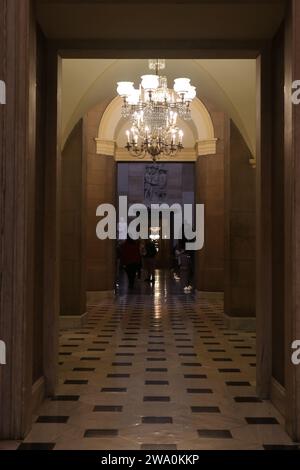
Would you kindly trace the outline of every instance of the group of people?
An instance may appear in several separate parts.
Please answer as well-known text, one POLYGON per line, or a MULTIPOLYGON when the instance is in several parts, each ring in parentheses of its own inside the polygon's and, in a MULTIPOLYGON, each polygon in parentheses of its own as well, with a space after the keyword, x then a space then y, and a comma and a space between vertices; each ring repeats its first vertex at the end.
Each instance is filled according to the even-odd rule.
MULTIPOLYGON (((144 282, 155 283, 155 270, 157 251, 154 241, 150 239, 144 240, 135 240, 128 236, 126 241, 119 245, 118 256, 119 254, 120 264, 124 269, 128 278, 128 288, 133 290, 136 278, 141 279, 143 271, 144 282)), ((193 265, 192 254, 185 249, 185 244, 182 242, 178 242, 174 249, 174 276, 176 280, 180 280, 181 285, 185 293, 190 293, 193 289, 192 285, 193 265)))
POLYGON ((130 289, 134 288, 135 281, 136 277, 141 278, 141 272, 145 272, 145 282, 155 282, 155 259, 157 254, 157 250, 155 244, 151 239, 145 240, 135 240, 128 236, 127 240, 121 245, 119 250, 120 262, 125 269, 128 279, 128 284, 130 289))

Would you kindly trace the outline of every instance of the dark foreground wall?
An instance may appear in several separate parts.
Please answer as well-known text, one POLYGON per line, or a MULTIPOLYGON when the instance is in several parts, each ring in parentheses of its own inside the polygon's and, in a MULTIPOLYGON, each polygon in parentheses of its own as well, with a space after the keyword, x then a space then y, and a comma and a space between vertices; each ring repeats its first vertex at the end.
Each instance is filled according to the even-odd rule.
POLYGON ((250 164, 251 154, 243 138, 235 124, 231 120, 230 125, 229 152, 226 157, 225 172, 225 215, 226 219, 225 228, 225 293, 224 297, 225 307, 225 313, 230 316, 237 316, 244 317, 255 316, 255 242, 255 185, 256 171, 250 164))

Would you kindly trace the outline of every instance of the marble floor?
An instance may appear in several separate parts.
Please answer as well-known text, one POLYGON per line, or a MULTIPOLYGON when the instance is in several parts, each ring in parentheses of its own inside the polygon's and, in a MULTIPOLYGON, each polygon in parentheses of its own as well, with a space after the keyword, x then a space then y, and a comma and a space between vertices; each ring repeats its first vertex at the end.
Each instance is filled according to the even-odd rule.
POLYGON ((131 296, 123 290, 119 296, 89 307, 89 321, 82 329, 62 331, 60 338, 60 371, 59 386, 55 397, 44 402, 35 418, 32 431, 18 449, 61 449, 133 450, 143 449, 159 450, 274 449, 295 447, 284 430, 282 417, 269 402, 258 400, 255 391, 255 333, 231 331, 225 327, 223 317, 223 303, 220 298, 205 296, 195 298, 194 294, 183 294, 179 288, 167 288, 172 282, 169 274, 159 272, 157 284, 145 293, 138 292, 138 286, 131 296))

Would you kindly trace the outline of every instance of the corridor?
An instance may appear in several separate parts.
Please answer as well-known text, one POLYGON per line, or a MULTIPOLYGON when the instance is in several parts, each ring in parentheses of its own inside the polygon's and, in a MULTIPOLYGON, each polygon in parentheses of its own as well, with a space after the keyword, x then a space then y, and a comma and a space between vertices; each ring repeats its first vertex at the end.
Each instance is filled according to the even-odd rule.
POLYGON ((269 402, 262 402, 255 396, 255 334, 251 332, 230 331, 225 326, 222 314, 224 305, 220 297, 204 294, 199 298, 191 294, 186 295, 167 288, 170 283, 168 275, 161 272, 153 291, 145 294, 120 295, 89 307, 89 319, 86 326, 77 330, 62 331, 60 337, 60 381, 56 397, 44 403, 35 417, 32 431, 18 449, 41 449, 152 450, 251 449, 296 448, 284 431, 281 416, 269 402))

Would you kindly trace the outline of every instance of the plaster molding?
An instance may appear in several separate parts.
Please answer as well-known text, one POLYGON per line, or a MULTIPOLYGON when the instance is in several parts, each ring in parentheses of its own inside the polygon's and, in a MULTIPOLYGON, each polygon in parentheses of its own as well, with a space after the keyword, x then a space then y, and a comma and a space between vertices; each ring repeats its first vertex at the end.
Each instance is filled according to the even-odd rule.
POLYGON ((116 145, 115 141, 111 140, 104 140, 97 138, 95 139, 96 143, 96 153, 100 155, 115 156, 116 149, 116 145))
POLYGON ((217 143, 218 139, 216 138, 212 138, 210 139, 209 139, 197 141, 195 145, 196 155, 199 156, 215 155, 217 152, 217 143))
POLYGON ((85 314, 79 315, 60 315, 59 318, 59 328, 62 329, 70 329, 79 328, 83 326, 87 323, 88 319, 88 312, 83 313, 85 314))
POLYGON ((225 323, 228 329, 234 330, 251 331, 255 332, 256 330, 256 317, 238 317, 230 316, 225 313, 224 314, 225 323))
MULTIPOLYGON (((199 98, 195 98, 191 105, 191 111, 192 121, 195 128, 196 154, 194 149, 184 149, 178 156, 177 161, 195 161, 196 157, 200 155, 211 155, 216 153, 216 144, 218 139, 215 138, 213 122, 210 113, 204 104, 199 98), (186 153, 186 158, 182 157, 186 153), (191 156, 193 152, 193 159, 191 156)), ((98 130, 98 134, 96 138, 97 150, 97 154, 108 155, 114 156, 116 150, 116 146, 118 127, 119 123, 123 118, 121 113, 123 102, 121 97, 115 97, 108 105, 103 114, 98 130)), ((117 150, 117 158, 124 162, 124 157, 122 153, 117 150)), ((125 160, 131 160, 130 157, 125 160)), ((134 156, 132 159, 137 160, 134 156)))
POLYGON ((89 306, 96 305, 104 299, 110 298, 114 298, 115 294, 115 291, 113 290, 108 290, 106 291, 87 291, 87 305, 89 306))
MULTIPOLYGON (((197 158, 196 154, 195 149, 191 148, 186 148, 173 157, 162 157, 158 160, 161 162, 195 162, 197 158)), ((152 158, 148 155, 143 158, 140 158, 133 156, 125 149, 117 147, 116 149, 115 160, 118 162, 129 162, 127 161, 135 162, 139 161, 144 162, 148 162, 146 161, 152 162, 152 158)))

